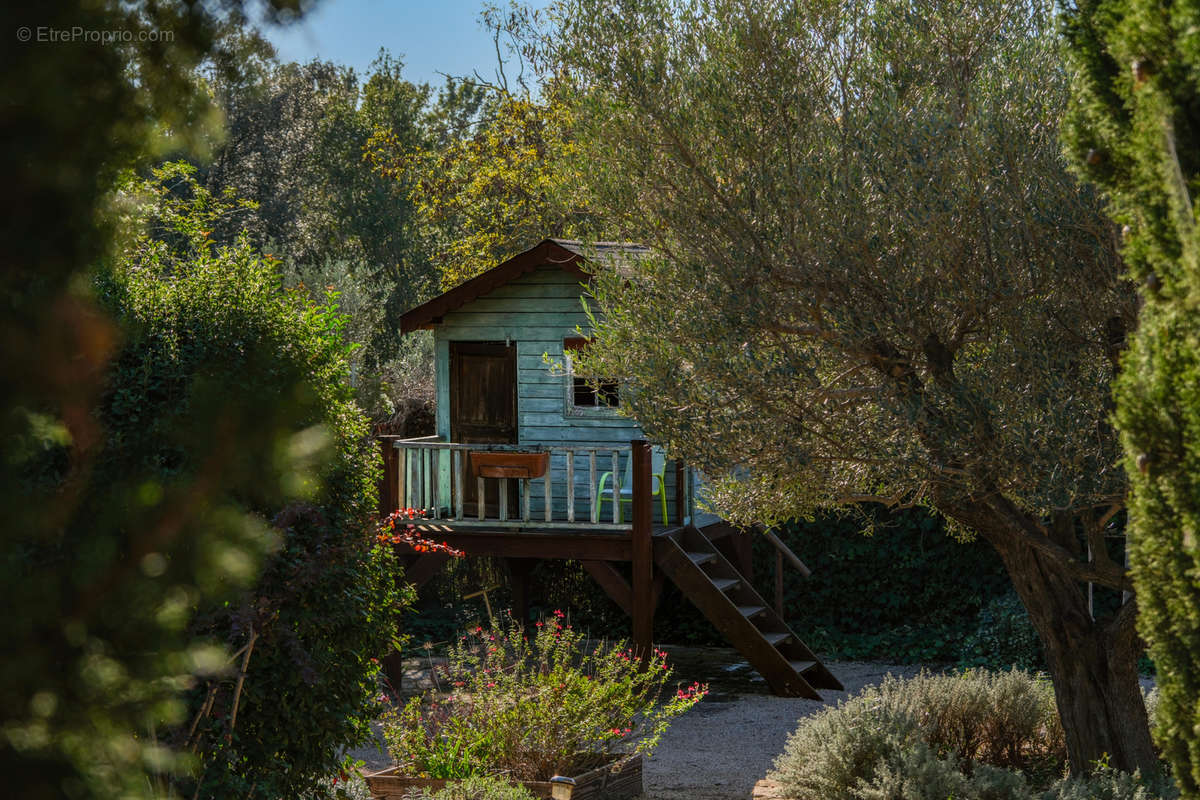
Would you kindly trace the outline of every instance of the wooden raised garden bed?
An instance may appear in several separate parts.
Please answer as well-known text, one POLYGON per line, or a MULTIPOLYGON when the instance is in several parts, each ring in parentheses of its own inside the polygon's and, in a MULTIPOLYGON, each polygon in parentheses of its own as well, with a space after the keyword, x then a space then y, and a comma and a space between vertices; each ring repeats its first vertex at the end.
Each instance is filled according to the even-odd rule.
POLYGON ((542 477, 546 472, 549 461, 549 453, 503 452, 471 451, 469 455, 471 470, 476 477, 526 479, 542 477))
MULTIPOLYGON (((643 780, 642 759, 640 754, 625 760, 615 762, 589 770, 573 777, 556 776, 549 781, 521 782, 534 796, 551 800, 629 800, 643 794, 643 780)), ((365 779, 372 795, 377 800, 408 800, 426 787, 434 793, 452 781, 406 777, 396 774, 397 768, 393 768, 366 775, 365 779)))

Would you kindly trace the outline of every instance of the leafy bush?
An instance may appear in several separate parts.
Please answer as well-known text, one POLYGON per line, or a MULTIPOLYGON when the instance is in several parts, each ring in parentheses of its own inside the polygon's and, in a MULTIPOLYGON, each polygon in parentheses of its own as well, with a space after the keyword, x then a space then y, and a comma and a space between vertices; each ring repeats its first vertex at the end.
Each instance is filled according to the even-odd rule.
POLYGON ((1024 778, 1007 777, 1003 772, 1021 773, 1034 782, 1047 782, 1067 758, 1050 684, 1015 670, 1006 673, 968 672, 960 676, 923 674, 909 681, 891 678, 828 711, 803 720, 775 764, 775 774, 789 796, 806 800, 819 798, 926 797, 916 789, 925 779, 939 791, 950 786, 948 797, 1019 797, 1024 778))
MULTIPOLYGON (((785 608, 794 610, 797 630, 809 645, 832 658, 882 660, 892 663, 955 663, 959 657, 963 640, 973 632, 977 616, 992 598, 1003 595, 1010 584, 996 553, 981 541, 959 541, 946 530, 941 518, 924 509, 893 511, 866 506, 855 513, 827 513, 809 521, 796 521, 776 529, 776 533, 813 569, 812 576, 802 579, 785 564, 785 608)), ((761 537, 753 538, 756 584, 765 588, 774 570, 775 550, 761 537)))
POLYGON ((456 778, 501 773, 518 780, 539 780, 598 765, 617 749, 627 753, 650 753, 672 719, 697 703, 708 688, 695 683, 661 703, 660 696, 672 673, 661 650, 654 652, 645 671, 622 644, 589 646, 558 611, 548 623, 539 623, 531 641, 522 627, 509 621, 490 631, 479 626, 452 647, 443 677, 451 690, 446 697, 431 691, 383 717, 383 733, 393 759, 408 774, 438 778, 456 778))
MULTIPOLYGON (((375 708, 379 666, 370 656, 384 652, 394 636, 398 602, 392 549, 375 542, 372 528, 379 471, 377 449, 367 436, 366 422, 351 400, 340 317, 331 305, 316 305, 282 289, 273 263, 255 252, 243 237, 225 247, 209 240, 215 219, 241 207, 228 198, 214 198, 194 183, 191 168, 174 164, 129 191, 130 204, 149 193, 151 202, 135 207, 133 221, 150 229, 100 281, 100 292, 126 333, 100 411, 110 438, 102 468, 115 474, 148 469, 153 476, 127 502, 132 514, 149 503, 176 502, 179 515, 191 514, 184 487, 213 480, 213 471, 243 470, 250 453, 266 453, 260 480, 243 480, 227 498, 235 523, 271 537, 276 548, 249 592, 224 604, 205 604, 186 592, 163 609, 187 623, 194 638, 222 643, 237 656, 210 658, 193 679, 191 717, 170 742, 198 752, 200 766, 195 775, 180 778, 186 796, 261 798, 295 796, 345 764, 344 748, 365 740, 375 708), (303 464, 274 479, 272 465, 303 464)), ((259 565, 234 553, 220 561, 211 581, 254 580, 259 565)), ((167 558, 153 552, 141 562, 142 570, 163 570, 188 550, 186 541, 167 558)))
POLYGON ((1031 671, 1046 669, 1041 641, 1029 618, 1027 611, 1018 597, 1012 592, 992 599, 978 614, 978 628, 963 641, 959 659, 960 664, 973 667, 1012 668, 1031 671))
MULTIPOLYGON (((1179 793, 1167 778, 1118 772, 1103 765, 1089 777, 1057 779, 1065 771, 1067 754, 1050 683, 1015 669, 1007 672, 969 671, 960 675, 922 674, 906 681, 890 678, 833 708, 803 720, 776 761, 773 775, 789 798, 800 800, 1100 800, 1173 800, 1179 793)), ((1154 692, 1147 695, 1147 708, 1154 708, 1154 692)))
MULTIPOLYGON (((313 787, 299 795, 298 800, 374 800, 364 777, 357 770, 349 769, 335 776, 322 779, 313 787)), ((278 800, 286 800, 284 797, 278 800)))
POLYGON ((1173 800, 1179 797, 1179 792, 1174 783, 1169 777, 1144 778, 1138 773, 1130 774, 1106 767, 1102 767, 1089 776, 1062 779, 1043 795, 1042 800, 1173 800))
POLYGON ((417 800, 535 800, 534 796, 520 784, 513 784, 501 778, 492 776, 473 776, 449 784, 444 788, 435 792, 425 789, 417 800))
POLYGON ((879 688, 880 701, 890 709, 916 721, 922 738, 940 753, 954 752, 960 759, 1036 773, 1056 769, 1066 757, 1066 749, 1051 682, 1014 669, 1006 672, 975 670, 958 675, 937 675, 925 673, 907 680, 886 679, 879 688))
POLYGON ((918 740, 910 746, 890 753, 889 757, 879 763, 871 777, 860 781, 853 794, 862 800, 944 800, 951 798, 958 800, 1029 800, 1028 788, 1024 777, 1019 773, 983 764, 977 766, 968 774, 964 772, 953 753, 940 757, 927 743, 918 740))
MULTIPOLYGON (((785 606, 796 629, 806 643, 829 658, 885 660, 890 663, 940 663, 1008 668, 1013 662, 972 657, 960 662, 964 640, 977 632, 981 612, 994 598, 1006 595, 1010 584, 995 553, 982 541, 959 542, 947 532, 938 517, 920 508, 894 512, 872 507, 864 515, 830 514, 780 527, 775 531, 814 571, 804 580, 785 564, 785 606)), ((602 591, 577 561, 546 561, 537 565, 531 584, 531 608, 568 610, 576 619, 587 619, 590 635, 613 639, 630 637, 630 618, 602 591)), ((487 585, 500 584, 500 590, 490 596, 493 607, 503 607, 508 601, 505 571, 498 568, 477 575, 485 559, 474 558, 452 566, 422 588, 429 614, 421 638, 444 641, 453 615, 439 610, 464 606, 458 598, 487 585)), ((670 582, 666 582, 656 616, 656 630, 667 632, 675 644, 728 646, 728 642, 670 582)), ((775 550, 761 535, 745 534, 751 537, 755 585, 770 603, 775 550)), ((405 620, 416 628, 426 622, 405 620)))

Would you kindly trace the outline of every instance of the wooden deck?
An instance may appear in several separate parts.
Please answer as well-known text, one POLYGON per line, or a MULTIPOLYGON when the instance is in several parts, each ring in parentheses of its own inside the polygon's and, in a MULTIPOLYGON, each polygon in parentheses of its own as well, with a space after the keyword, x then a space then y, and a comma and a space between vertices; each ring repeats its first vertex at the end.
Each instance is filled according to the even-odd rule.
MULTIPOLYGON (((567 527, 540 527, 531 528, 490 526, 470 520, 463 521, 447 520, 417 520, 411 524, 422 537, 445 543, 471 556, 618 561, 630 561, 632 557, 632 525, 623 529, 567 527)), ((678 524, 651 525, 651 536, 656 537, 670 535, 684 527, 678 524)), ((712 514, 698 514, 695 524, 702 528, 719 524, 721 520, 712 514)))
MULTIPOLYGON (((818 688, 841 689, 841 685, 805 644, 752 586, 747 537, 730 535, 736 530, 716 516, 704 514, 675 525, 651 526, 649 564, 639 552, 633 527, 623 531, 537 528, 530 530, 457 524, 453 521, 417 522, 413 527, 424 537, 449 544, 469 556, 490 556, 502 559, 510 572, 515 617, 528 619, 529 575, 537 561, 545 559, 577 560, 612 600, 634 620, 635 645, 645 651, 650 647, 654 615, 665 580, 671 580, 684 595, 766 679, 777 694, 819 699, 818 688)), ((419 585, 433 576, 449 559, 445 553, 406 554, 406 579, 419 585)))

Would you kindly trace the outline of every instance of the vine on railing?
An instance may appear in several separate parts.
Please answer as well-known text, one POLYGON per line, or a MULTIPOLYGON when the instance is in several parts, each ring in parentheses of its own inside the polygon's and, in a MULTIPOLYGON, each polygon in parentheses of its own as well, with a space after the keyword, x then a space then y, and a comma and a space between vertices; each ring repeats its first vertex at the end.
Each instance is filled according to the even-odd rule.
POLYGON ((381 521, 377 530, 377 541, 395 544, 407 544, 417 553, 431 553, 442 552, 453 557, 463 557, 465 553, 445 543, 421 536, 411 521, 425 516, 426 510, 408 507, 394 511, 381 521))

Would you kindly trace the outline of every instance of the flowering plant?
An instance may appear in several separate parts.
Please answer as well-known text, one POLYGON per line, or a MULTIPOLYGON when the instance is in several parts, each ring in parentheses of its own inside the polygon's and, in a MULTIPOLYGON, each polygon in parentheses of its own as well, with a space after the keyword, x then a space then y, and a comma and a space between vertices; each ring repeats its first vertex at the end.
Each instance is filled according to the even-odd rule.
POLYGON ((432 691, 384 714, 383 730, 389 751, 403 771, 420 777, 449 778, 502 773, 515 780, 545 780, 556 774, 568 774, 611 761, 613 753, 650 753, 673 718, 695 705, 707 691, 707 686, 695 683, 671 692, 665 688, 672 674, 662 650, 652 651, 644 666, 624 643, 589 645, 558 610, 550 621, 537 623, 532 638, 511 619, 491 630, 478 627, 461 638, 450 651, 449 662, 437 680, 446 682, 445 691, 432 691))
POLYGON ((380 543, 407 544, 416 552, 421 553, 443 552, 454 557, 461 557, 465 553, 450 546, 445 542, 440 542, 420 536, 412 520, 425 517, 425 509, 403 508, 392 512, 379 523, 376 536, 380 543))

